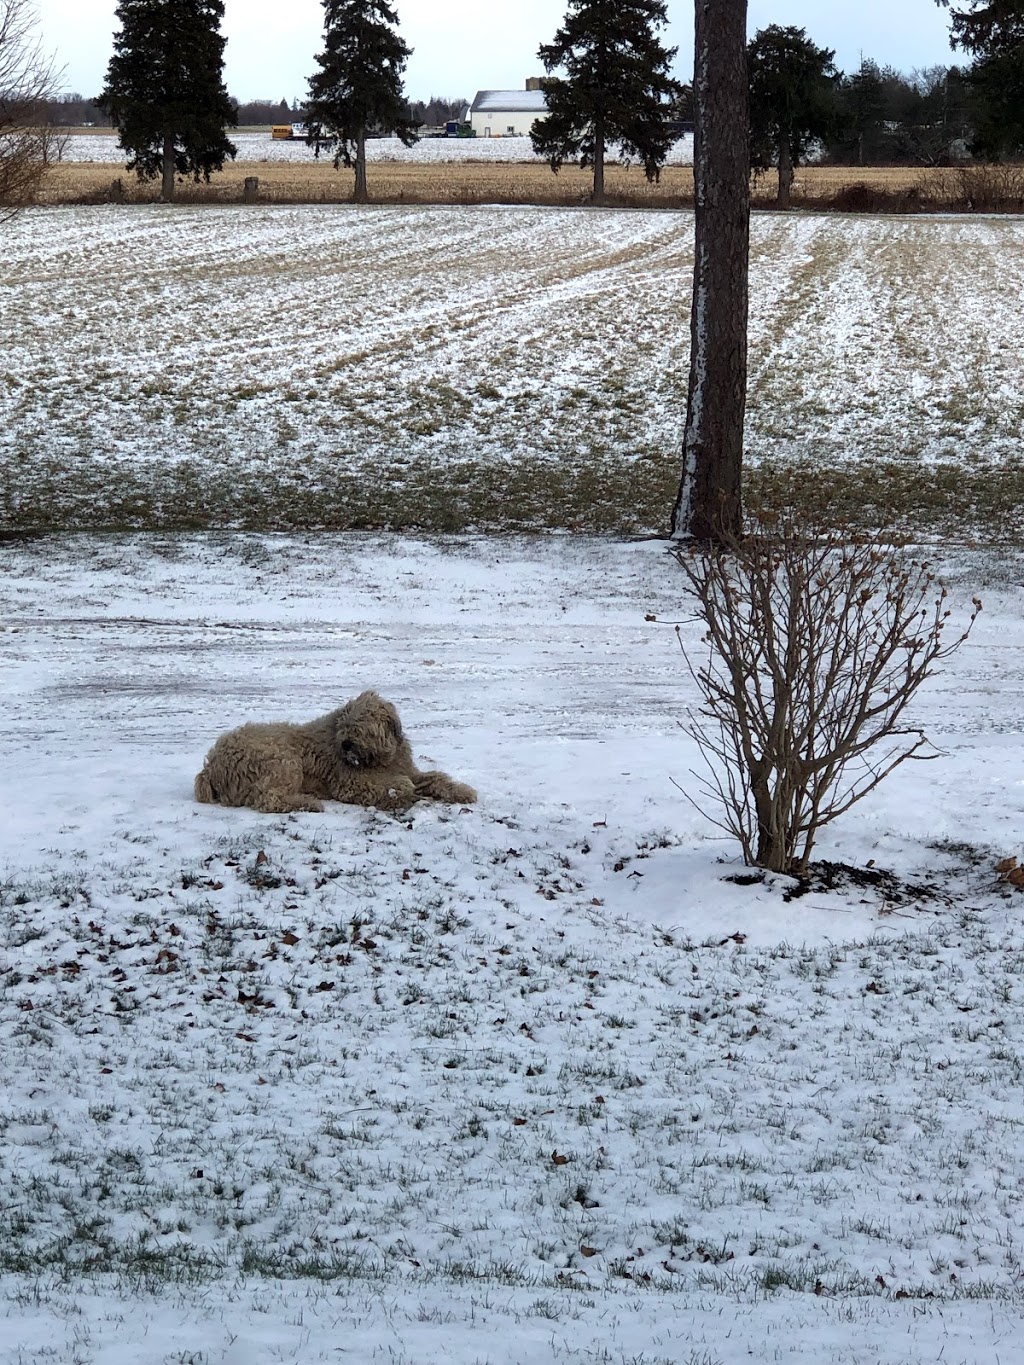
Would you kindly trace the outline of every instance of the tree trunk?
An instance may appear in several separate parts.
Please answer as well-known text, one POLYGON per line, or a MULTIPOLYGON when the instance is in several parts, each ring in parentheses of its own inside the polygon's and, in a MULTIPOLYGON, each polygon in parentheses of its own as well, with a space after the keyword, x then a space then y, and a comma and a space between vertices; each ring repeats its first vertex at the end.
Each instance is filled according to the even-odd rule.
POLYGON ((361 127, 358 132, 356 150, 355 171, 354 203, 368 203, 368 196, 366 166, 366 136, 365 127, 361 127))
POLYGON ((605 191, 605 139, 603 118, 598 117, 595 121, 594 166, 592 203, 599 204, 604 203, 605 191))
POLYGON ((175 171, 174 138, 171 133, 165 133, 163 143, 162 187, 161 192, 161 200, 168 203, 173 202, 175 191, 175 171))
POLYGON ((694 146, 695 204, 695 256, 691 322, 691 359, 681 481, 672 517, 672 537, 715 542, 742 532, 741 480, 746 389, 749 231, 748 84, 746 52, 747 0, 695 0, 695 47, 694 92, 696 110, 694 146))
POLYGON ((794 176, 794 171, 790 141, 788 135, 784 133, 780 136, 778 162, 778 176, 777 209, 788 210, 791 206, 791 189, 794 176))

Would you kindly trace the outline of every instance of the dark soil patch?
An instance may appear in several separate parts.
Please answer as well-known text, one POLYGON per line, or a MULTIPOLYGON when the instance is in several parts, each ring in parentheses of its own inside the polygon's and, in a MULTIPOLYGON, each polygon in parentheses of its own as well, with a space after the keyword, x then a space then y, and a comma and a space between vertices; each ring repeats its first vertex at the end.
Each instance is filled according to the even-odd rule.
POLYGON ((879 898, 890 904, 918 904, 937 900, 948 901, 948 895, 937 882, 910 882, 885 869, 852 866, 844 863, 822 861, 811 865, 807 874, 796 879, 796 885, 784 894, 783 899, 788 902, 812 892, 846 891, 852 889, 871 891, 879 898))
MULTIPOLYGON (((878 900, 890 905, 918 904, 937 901, 949 903, 949 894, 937 882, 914 882, 906 880, 888 870, 869 867, 858 867, 840 862, 823 861, 812 864, 807 874, 792 877, 793 885, 783 893, 783 901, 790 902, 813 892, 847 892, 858 889, 875 894, 861 898, 863 903, 878 900)), ((751 886, 764 883, 766 874, 761 869, 727 875, 722 880, 740 886, 751 886)))

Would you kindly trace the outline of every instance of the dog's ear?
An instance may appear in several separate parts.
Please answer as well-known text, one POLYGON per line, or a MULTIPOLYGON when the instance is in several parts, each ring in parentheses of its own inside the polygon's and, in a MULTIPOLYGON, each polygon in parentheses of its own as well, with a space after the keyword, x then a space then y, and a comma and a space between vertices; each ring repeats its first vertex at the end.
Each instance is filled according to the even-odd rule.
POLYGON ((393 704, 389 702, 382 702, 381 704, 389 726, 394 736, 396 743, 401 743, 404 737, 401 722, 397 710, 393 704))

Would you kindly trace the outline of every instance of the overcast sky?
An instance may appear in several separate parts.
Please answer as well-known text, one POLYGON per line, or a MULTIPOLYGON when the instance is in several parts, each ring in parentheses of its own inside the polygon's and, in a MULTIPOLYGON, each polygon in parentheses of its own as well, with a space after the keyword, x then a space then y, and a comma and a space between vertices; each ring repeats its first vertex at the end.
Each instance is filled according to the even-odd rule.
MULTIPOLYGON (((526 76, 542 72, 536 54, 539 43, 550 41, 566 9, 563 0, 395 0, 402 34, 414 51, 407 68, 406 90, 411 99, 436 95, 471 98, 479 88, 522 88, 526 76)), ((954 60, 948 45, 948 13, 930 0, 776 0, 749 0, 749 32, 773 23, 803 27, 815 43, 835 49, 839 68, 855 70, 862 54, 905 71, 954 60)), ((226 0, 226 85, 238 99, 303 97, 320 47, 323 14, 320 0, 226 0)), ((115 28, 115 0, 37 0, 46 45, 66 68, 65 89, 93 96, 101 88, 115 28)), ((679 47, 675 74, 686 79, 692 73, 693 0, 669 0, 669 42, 679 47)))

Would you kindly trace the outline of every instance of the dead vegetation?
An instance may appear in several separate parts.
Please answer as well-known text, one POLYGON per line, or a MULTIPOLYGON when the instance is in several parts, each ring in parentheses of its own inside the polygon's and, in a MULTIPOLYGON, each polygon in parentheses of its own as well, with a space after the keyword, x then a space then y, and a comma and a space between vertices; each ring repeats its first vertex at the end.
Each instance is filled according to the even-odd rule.
MULTIPOLYGON (((1024 211, 1024 165, 968 165, 951 168, 802 166, 792 186, 793 208, 857 213, 1012 212, 1024 211)), ((571 206, 589 203, 593 185, 590 173, 568 165, 555 177, 545 163, 479 161, 430 163, 372 162, 368 170, 371 200, 383 203, 426 204, 527 204, 571 206)), ((190 204, 242 202, 245 178, 259 177, 259 202, 271 204, 344 203, 351 201, 350 177, 338 174, 328 162, 306 164, 268 161, 234 163, 212 178, 210 185, 182 185, 176 198, 190 204)), ((159 197, 154 185, 141 183, 112 163, 77 162, 67 159, 52 168, 38 195, 39 202, 52 204, 151 203, 159 197)), ((693 178, 690 166, 666 166, 658 183, 647 183, 641 168, 610 165, 606 172, 606 202, 610 207, 687 208, 693 204, 693 178)), ((758 176, 751 186, 754 208, 773 208, 776 195, 774 176, 758 176)), ((65 156, 74 157, 73 141, 65 156)))

